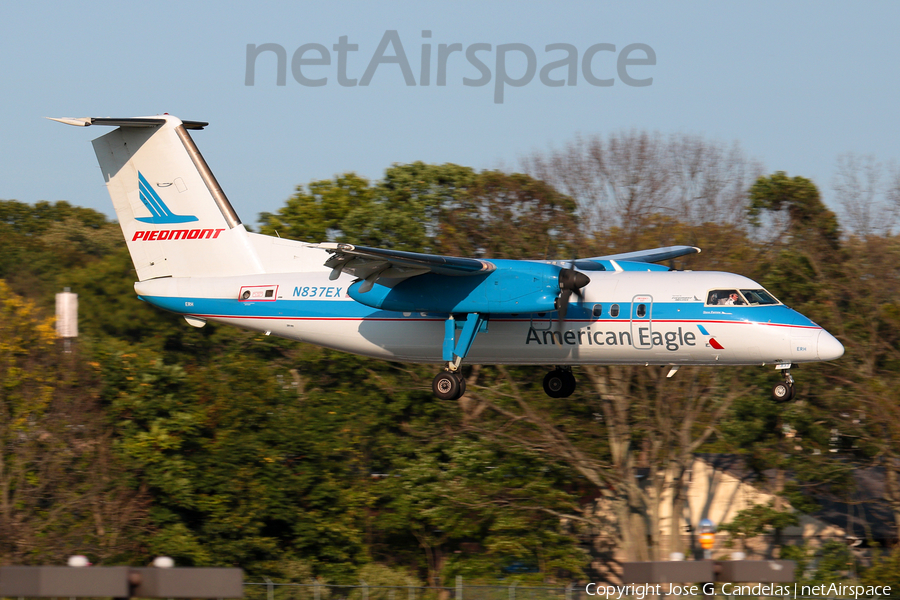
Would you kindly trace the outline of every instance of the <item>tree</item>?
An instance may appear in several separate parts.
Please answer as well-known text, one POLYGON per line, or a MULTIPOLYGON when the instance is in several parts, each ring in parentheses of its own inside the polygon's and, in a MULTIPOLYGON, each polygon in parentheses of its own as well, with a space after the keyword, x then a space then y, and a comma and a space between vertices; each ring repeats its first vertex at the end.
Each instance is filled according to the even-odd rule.
POLYGON ((63 201, 54 203, 42 202, 32 205, 12 200, 0 202, 0 275, 13 290, 35 301, 44 302, 64 285, 61 281, 71 269, 78 268, 125 246, 119 227, 107 221, 105 216, 91 209, 74 207, 63 201))
POLYGON ((872 156, 860 156, 853 153, 847 153, 838 157, 836 174, 832 184, 837 201, 842 209, 842 222, 849 233, 865 240, 871 236, 880 237, 891 237, 900 216, 900 169, 896 164, 885 167, 872 156), (887 181, 883 181, 886 169, 887 181))
POLYGON ((276 214, 268 213, 260 213, 261 232, 268 235, 276 235, 307 242, 338 241, 346 241, 343 223, 354 210, 364 212, 370 209, 374 201, 375 194, 368 181, 351 173, 347 173, 332 180, 314 181, 305 188, 298 186, 297 191, 276 214))
POLYGON ((568 258, 575 254, 575 231, 579 224, 575 211, 575 202, 543 182, 523 174, 509 174, 498 171, 485 171, 478 174, 464 193, 458 195, 455 202, 442 206, 439 230, 440 251, 447 254, 493 258, 525 259, 530 258, 568 258))
POLYGON ((380 487, 386 502, 378 522, 387 532, 412 533, 424 553, 429 582, 439 586, 455 574, 462 574, 468 578, 491 577, 516 561, 533 566, 540 579, 581 576, 585 557, 576 540, 561 522, 560 517, 575 506, 573 496, 564 489, 568 483, 567 470, 535 453, 497 445, 468 435, 456 435, 452 440, 420 450, 415 456, 400 462, 399 467, 380 487))
POLYGON ((419 162, 406 165, 396 165, 387 170, 383 179, 374 185, 353 174, 345 174, 334 179, 314 182, 305 191, 301 188, 276 215, 265 213, 260 216, 264 233, 312 242, 328 241, 345 242, 405 250, 434 252, 438 230, 438 216, 443 207, 454 207, 458 197, 476 178, 472 169, 451 164, 429 165, 419 162))
MULTIPOLYGON (((510 558, 538 563, 541 578, 577 573, 585 564, 576 542, 593 540, 595 560, 615 544, 634 558, 656 558, 683 549, 684 485, 695 450, 739 450, 759 469, 790 452, 799 455, 777 463, 782 470, 807 465, 808 481, 841 475, 828 442, 833 428, 852 441, 855 465, 876 456, 885 465, 896 464, 897 380, 896 239, 840 240, 839 252, 829 246, 837 230, 807 179, 770 176, 757 191, 759 221, 783 225, 780 242, 770 246, 748 222, 748 188, 757 167, 736 148, 689 137, 629 133, 577 144, 532 164, 546 171, 548 182, 529 175, 418 163, 392 166, 378 182, 347 174, 300 188, 280 212, 262 215, 264 232, 310 241, 330 240, 417 251, 504 258, 563 258, 681 243, 716 249, 678 263, 742 272, 760 279, 782 298, 840 334, 849 356, 836 366, 805 368, 798 404, 782 409, 769 401, 764 376, 757 371, 683 368, 672 380, 658 367, 584 367, 579 390, 568 400, 547 400, 532 369, 466 366, 470 392, 456 404, 437 403, 430 394, 431 369, 341 355, 211 324, 199 330, 133 299, 133 271, 122 245, 92 248, 91 224, 62 210, 57 218, 11 206, 7 242, 0 263, 15 272, 17 260, 28 264, 41 284, 62 274, 83 300, 82 349, 101 369, 87 368, 77 384, 100 396, 106 420, 92 426, 110 436, 105 459, 128 486, 99 488, 149 502, 140 556, 166 552, 183 564, 235 564, 269 577, 320 576, 351 584, 360 565, 383 564, 399 577, 406 566, 429 578, 490 576, 510 558), (84 250, 69 270, 56 268, 53 258, 67 242, 84 250), (789 447, 780 433, 786 426, 796 433, 789 447)), ((101 223, 96 238, 111 230, 101 223)))
POLYGON ((403 250, 471 256, 518 258, 565 258, 573 248, 572 229, 578 226, 572 200, 540 181, 526 175, 487 171, 477 173, 470 168, 451 164, 433 165, 417 163, 391 166, 380 181, 371 183, 352 174, 346 174, 329 181, 312 182, 306 192, 301 188, 278 213, 261 215, 264 233, 306 241, 335 241, 403 250))
POLYGON ((746 190, 750 182, 761 170, 756 162, 748 159, 736 143, 730 146, 689 135, 668 136, 640 131, 629 131, 575 140, 560 150, 531 156, 524 161, 525 171, 575 200, 582 225, 580 232, 586 243, 635 250, 642 230, 648 222, 664 223, 660 216, 684 225, 702 223, 738 227, 745 225, 746 190))
POLYGON ((798 176, 790 178, 782 170, 767 177, 759 177, 749 191, 750 201, 748 212, 751 224, 758 226, 763 211, 777 213, 783 210, 787 212, 788 219, 783 233, 792 236, 794 243, 798 245, 805 243, 835 251, 840 247, 840 231, 836 215, 823 204, 818 189, 811 180, 798 176))
POLYGON ((495 370, 481 369, 463 406, 470 416, 470 429, 497 442, 529 449, 549 461, 564 463, 588 481, 599 498, 595 504, 582 506, 568 513, 566 518, 582 525, 595 536, 595 545, 604 539, 623 549, 630 560, 658 560, 666 551, 683 551, 681 536, 685 478, 696 451, 713 435, 715 428, 735 398, 744 391, 733 381, 722 380, 730 374, 698 369, 680 370, 678 378, 666 379, 666 368, 582 367, 589 385, 566 401, 548 399, 537 387, 523 385, 503 366, 495 370), (662 517, 664 512, 676 516, 664 524, 662 517), (666 543, 660 533, 667 528, 666 543), (662 510, 664 502, 669 504, 668 511, 662 510))
POLYGON ((774 509, 774 503, 771 502, 767 505, 758 504, 739 512, 730 522, 718 526, 718 531, 730 533, 731 537, 739 539, 744 545, 745 550, 749 549, 746 545, 747 539, 756 537, 770 530, 774 531, 774 538, 768 549, 767 558, 772 558, 775 546, 780 545, 780 534, 786 527, 799 525, 799 518, 792 512, 774 509))
POLYGON ((33 303, 20 298, 0 279, 0 453, 0 560, 6 563, 60 563, 70 554, 86 554, 95 562, 115 562, 129 559, 141 553, 140 535, 144 530, 146 511, 145 498, 122 485, 120 464, 112 457, 109 446, 111 436, 95 399, 96 381, 92 366, 84 363, 76 353, 67 355, 58 350, 52 318, 43 317, 33 303))

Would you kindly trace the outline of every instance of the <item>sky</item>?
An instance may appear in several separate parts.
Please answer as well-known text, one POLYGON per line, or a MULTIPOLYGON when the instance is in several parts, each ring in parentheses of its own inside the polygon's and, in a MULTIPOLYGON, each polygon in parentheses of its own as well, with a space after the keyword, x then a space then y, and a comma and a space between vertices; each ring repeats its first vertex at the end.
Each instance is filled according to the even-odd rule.
MULTIPOLYGON (((100 127, 76 128, 49 121, 42 117, 128 117, 170 113, 183 119, 209 121, 209 128, 191 134, 242 220, 253 225, 260 212, 276 212, 300 185, 351 171, 375 180, 394 162, 456 163, 480 169, 517 169, 523 156, 560 147, 575 138, 631 130, 696 134, 717 142, 737 143, 769 172, 780 170, 814 179, 828 200, 838 157, 850 151, 886 162, 900 160, 899 3, 749 2, 405 2, 265 2, 156 2, 4 3, 0 9, 0 68, 4 121, 0 130, 0 198, 30 202, 64 200, 114 216, 90 142, 108 130, 100 127), (578 53, 574 85, 547 86, 540 77, 543 68, 570 55, 568 50, 546 48, 563 43, 578 53), (247 85, 248 45, 276 44, 285 50, 285 85, 278 85, 277 53, 264 51, 254 60, 254 85, 247 85), (437 85, 438 46, 460 44, 446 59, 446 85, 437 85), (591 85, 581 63, 591 53, 589 76, 613 85, 591 85), (407 78, 396 54, 399 45, 410 66, 407 78), (425 86, 421 64, 430 49, 429 76, 425 86), (528 82, 528 52, 533 53, 534 77, 528 82), (297 76, 322 83, 315 86, 300 84, 297 76), (334 48, 354 44, 354 51, 334 48)), ((565 79, 569 69, 556 65, 548 78, 565 79)))

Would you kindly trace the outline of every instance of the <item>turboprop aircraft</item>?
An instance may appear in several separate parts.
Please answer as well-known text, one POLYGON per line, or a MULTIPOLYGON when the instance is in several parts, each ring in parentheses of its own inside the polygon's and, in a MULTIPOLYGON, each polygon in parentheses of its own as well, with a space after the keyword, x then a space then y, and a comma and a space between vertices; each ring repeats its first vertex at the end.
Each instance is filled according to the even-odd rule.
POLYGON ((112 126, 117 128, 92 142, 138 276, 134 289, 141 300, 178 314, 195 327, 218 322, 366 356, 395 361, 444 364, 432 383, 438 398, 457 399, 465 393, 466 381, 459 371, 463 362, 486 364, 555 365, 542 382, 550 397, 568 397, 576 387, 572 366, 587 364, 668 365, 670 377, 683 365, 775 365, 784 378, 773 389, 774 399, 787 402, 795 394, 790 368, 797 363, 834 360, 843 355, 843 345, 820 326, 786 306, 753 280, 733 273, 676 271, 655 263, 701 251, 691 246, 677 246, 568 261, 485 259, 441 256, 326 242, 311 244, 247 232, 187 131, 203 129, 207 124, 166 115, 134 118, 63 118, 55 120, 75 126, 112 126))

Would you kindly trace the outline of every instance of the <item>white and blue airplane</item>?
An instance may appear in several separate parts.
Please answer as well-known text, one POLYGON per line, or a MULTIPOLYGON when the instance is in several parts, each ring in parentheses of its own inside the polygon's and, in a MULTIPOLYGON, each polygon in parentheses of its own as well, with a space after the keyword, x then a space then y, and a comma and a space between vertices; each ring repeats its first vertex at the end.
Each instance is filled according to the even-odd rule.
POLYGON ((654 263, 701 251, 697 247, 677 246, 568 261, 481 259, 440 256, 336 243, 305 243, 247 232, 188 132, 208 125, 164 115, 133 118, 63 118, 54 120, 77 126, 103 125, 117 128, 92 142, 137 274, 136 293, 141 300, 178 314, 195 327, 218 322, 378 359, 445 365, 433 381, 433 392, 442 399, 457 399, 465 393, 466 381, 459 371, 463 361, 480 364, 556 365, 544 378, 544 390, 552 397, 567 397, 576 389, 571 367, 583 364, 669 366, 670 377, 683 365, 774 365, 784 377, 773 389, 774 399, 787 402, 795 394, 789 368, 798 363, 835 360, 845 352, 840 341, 809 319, 784 305, 752 279, 732 273, 676 271, 654 263))

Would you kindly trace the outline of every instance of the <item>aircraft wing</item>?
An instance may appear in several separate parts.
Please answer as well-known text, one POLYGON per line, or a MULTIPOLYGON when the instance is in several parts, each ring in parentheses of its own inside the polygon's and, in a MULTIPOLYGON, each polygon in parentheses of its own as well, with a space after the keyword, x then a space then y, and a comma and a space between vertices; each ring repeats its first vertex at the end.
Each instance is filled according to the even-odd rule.
POLYGON ((464 276, 488 273, 495 270, 495 265, 491 262, 477 259, 453 257, 383 249, 339 243, 322 243, 311 246, 328 251, 332 255, 324 264, 333 269, 329 279, 335 280, 344 272, 366 281, 361 292, 367 292, 376 280, 392 280, 396 282, 418 275, 431 272, 443 275, 464 276))
POLYGON ((653 263, 678 257, 690 254, 700 253, 701 249, 696 247, 680 245, 682 246, 672 246, 603 256, 578 260, 590 260, 594 261, 607 260, 638 262, 653 263))
MULTIPOLYGON (((343 272, 366 281, 360 288, 360 294, 369 291, 376 281, 389 288, 408 278, 428 273, 450 276, 465 276, 490 273, 496 269, 496 265, 489 261, 477 259, 445 256, 375 248, 342 243, 321 243, 310 246, 325 250, 332 254, 324 264, 333 270, 329 279, 336 280, 343 272)), ((688 246, 672 246, 661 248, 576 260, 575 267, 590 270, 600 261, 621 261, 651 263, 700 252, 699 248, 688 246)), ((556 263, 556 261, 534 261, 556 263)))

